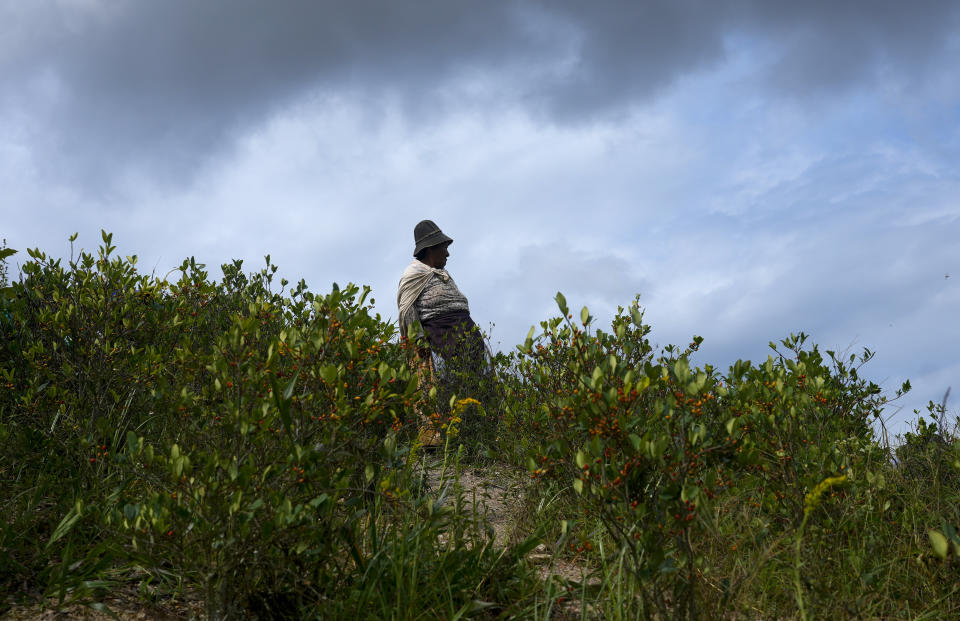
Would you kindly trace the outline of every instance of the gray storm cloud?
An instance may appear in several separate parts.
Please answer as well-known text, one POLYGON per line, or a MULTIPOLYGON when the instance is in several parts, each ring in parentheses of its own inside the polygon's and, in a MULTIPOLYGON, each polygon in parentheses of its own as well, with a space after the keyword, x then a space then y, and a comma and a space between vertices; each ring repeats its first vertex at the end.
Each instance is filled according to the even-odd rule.
POLYGON ((150 167, 155 182, 189 180, 240 131, 304 96, 328 97, 357 92, 374 112, 387 101, 396 101, 420 123, 443 114, 452 96, 457 106, 495 102, 522 107, 547 122, 573 123, 614 117, 673 84, 679 77, 723 63, 732 41, 757 42, 772 54, 759 78, 777 92, 796 97, 872 81, 881 73, 920 81, 957 29, 960 4, 945 2, 587 2, 448 2, 443 0, 409 3, 383 1, 323 2, 186 1, 127 3, 92 0, 88 2, 5 2, 0 9, 6 31, 0 49, 0 106, 29 133, 40 167, 54 179, 71 174, 71 181, 94 192, 126 166, 150 167), (454 87, 467 76, 496 86, 461 92, 454 87))

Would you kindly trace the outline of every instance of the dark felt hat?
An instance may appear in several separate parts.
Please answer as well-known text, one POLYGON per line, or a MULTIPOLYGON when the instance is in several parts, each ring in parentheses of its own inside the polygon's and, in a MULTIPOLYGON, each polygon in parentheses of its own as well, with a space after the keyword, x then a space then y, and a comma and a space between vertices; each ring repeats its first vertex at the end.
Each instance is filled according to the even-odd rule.
POLYGON ((451 243, 454 241, 442 232, 438 226, 432 220, 423 220, 416 225, 414 231, 415 244, 414 257, 426 248, 446 243, 451 243))

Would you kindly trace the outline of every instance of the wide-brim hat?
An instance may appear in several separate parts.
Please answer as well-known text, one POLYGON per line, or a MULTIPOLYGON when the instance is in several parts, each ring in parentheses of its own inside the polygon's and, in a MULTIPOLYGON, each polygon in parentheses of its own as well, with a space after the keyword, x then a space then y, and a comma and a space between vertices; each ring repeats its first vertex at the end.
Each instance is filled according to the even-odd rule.
POLYGON ((432 220, 423 220, 416 225, 414 231, 415 245, 414 256, 418 255, 424 249, 434 246, 446 243, 452 243, 453 239, 444 234, 438 226, 432 220))

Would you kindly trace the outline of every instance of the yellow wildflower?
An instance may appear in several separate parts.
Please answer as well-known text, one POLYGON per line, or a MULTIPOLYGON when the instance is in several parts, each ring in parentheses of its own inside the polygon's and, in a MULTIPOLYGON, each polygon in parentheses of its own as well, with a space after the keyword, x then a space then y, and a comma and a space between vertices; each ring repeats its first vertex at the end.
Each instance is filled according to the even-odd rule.
POLYGON ((828 477, 815 486, 813 490, 806 494, 804 504, 804 516, 806 517, 820 505, 823 494, 828 490, 834 487, 844 484, 847 480, 847 475, 833 477, 828 477))
POLYGON ((475 405, 481 408, 481 404, 478 400, 471 398, 464 398, 455 402, 454 406, 451 413, 455 416, 459 414, 463 411, 470 405, 475 405))

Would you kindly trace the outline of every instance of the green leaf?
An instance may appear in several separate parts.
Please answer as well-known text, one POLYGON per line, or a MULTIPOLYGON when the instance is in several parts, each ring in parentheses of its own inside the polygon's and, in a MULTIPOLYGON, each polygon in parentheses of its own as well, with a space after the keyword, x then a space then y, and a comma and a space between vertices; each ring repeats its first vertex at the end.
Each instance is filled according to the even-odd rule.
POLYGON ((562 314, 565 316, 567 315, 569 311, 566 300, 562 293, 557 292, 555 299, 562 314))
POLYGON ((707 379, 707 375, 701 371, 698 372, 695 380, 695 384, 696 392, 698 393, 702 390, 705 385, 707 379))
POLYGON ((586 457, 582 450, 578 450, 575 457, 576 463, 578 467, 582 469, 586 465, 587 461, 586 457))
POLYGON ((589 442, 588 448, 590 453, 595 457, 603 457, 604 448, 602 440, 598 436, 594 436, 589 442))
POLYGON ((573 482, 573 487, 576 493, 582 495, 583 491, 583 481, 580 479, 575 479, 573 482))
POLYGON ((667 437, 663 436, 659 436, 649 444, 648 448, 653 458, 658 459, 663 456, 669 441, 667 437))
POLYGON ((78 499, 73 507, 63 518, 48 541, 46 547, 48 549, 57 541, 67 534, 82 515, 83 505, 82 500, 78 499))
POLYGON ((591 386, 595 389, 593 390, 598 390, 602 384, 603 370, 598 366, 595 367, 591 377, 591 386))
POLYGON ((295 384, 299 374, 299 369, 287 385, 281 391, 275 378, 271 378, 274 399, 284 427, 288 434, 292 435, 292 422, 290 412, 290 407, 291 399, 295 384))
POLYGON ((0 248, 0 260, 3 260, 17 253, 17 250, 10 248, 0 248))
POLYGON ((582 309, 580 314, 581 320, 584 326, 588 325, 590 319, 590 315, 587 307, 585 305, 582 309))
POLYGON ((283 391, 283 400, 290 400, 293 393, 294 387, 297 380, 299 376, 300 371, 298 370, 291 379, 283 391))
POLYGON ((333 384, 336 380, 338 376, 338 370, 336 366, 330 365, 326 365, 321 368, 319 373, 322 379, 328 384, 333 384))
POLYGON ((927 533, 934 551, 941 559, 946 559, 948 552, 948 542, 945 536, 939 532, 934 530, 929 530, 927 533))

